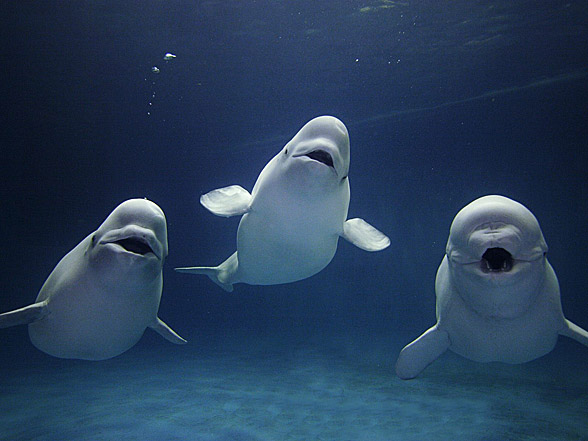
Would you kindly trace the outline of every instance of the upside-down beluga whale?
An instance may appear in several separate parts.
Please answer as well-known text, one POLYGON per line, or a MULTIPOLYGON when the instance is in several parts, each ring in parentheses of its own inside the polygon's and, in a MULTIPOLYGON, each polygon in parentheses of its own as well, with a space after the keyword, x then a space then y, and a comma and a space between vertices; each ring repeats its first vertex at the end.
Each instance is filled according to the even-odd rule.
POLYGON ((588 346, 588 332, 566 319, 563 314, 557 277, 546 257, 547 246, 538 222, 533 214, 521 204, 502 196, 491 195, 477 199, 462 209, 453 220, 444 258, 438 270, 435 283, 437 323, 401 351, 396 366, 397 375, 403 379, 413 378, 448 349, 471 360, 482 362, 496 361, 515 364, 529 361, 546 354, 554 348, 559 335, 564 335, 588 346))
POLYGON ((27 323, 31 342, 40 350, 56 357, 92 360, 108 359, 124 352, 137 343, 148 326, 173 343, 182 344, 187 342, 157 317, 163 284, 162 269, 168 251, 166 219, 161 209, 153 202, 143 199, 131 199, 120 204, 107 218, 98 229, 87 237, 62 258, 43 285, 34 304, 0 315, 0 328, 27 323))
POLYGON ((340 120, 331 116, 320 116, 309 121, 262 170, 251 193, 237 185, 217 189, 203 195, 200 200, 201 204, 214 214, 225 217, 242 215, 237 232, 237 251, 218 267, 197 267, 175 268, 179 272, 207 275, 216 283, 229 292, 233 290, 233 284, 240 282, 255 285, 267 285, 289 283, 307 278, 321 271, 333 259, 340 236, 366 251, 377 251, 386 248, 390 242, 388 237, 362 219, 347 219, 350 194, 348 173, 350 156, 349 139, 346 127, 340 120))

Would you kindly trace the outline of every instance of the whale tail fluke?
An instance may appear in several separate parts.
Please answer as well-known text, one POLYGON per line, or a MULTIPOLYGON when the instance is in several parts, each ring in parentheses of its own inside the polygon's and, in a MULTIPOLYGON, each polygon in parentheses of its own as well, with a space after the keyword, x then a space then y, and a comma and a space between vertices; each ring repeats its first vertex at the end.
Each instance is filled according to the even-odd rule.
POLYGON ((182 273, 207 275, 210 279, 226 291, 231 293, 233 290, 233 285, 234 281, 233 277, 238 267, 237 252, 236 252, 218 267, 185 267, 175 268, 175 271, 182 273))
POLYGON ((226 291, 228 292, 232 292, 233 288, 232 284, 222 283, 219 277, 219 267, 181 267, 179 268, 175 268, 175 272, 190 274, 199 274, 206 275, 214 282, 226 291))
POLYGON ((570 321, 566 319, 566 327, 558 333, 573 339, 586 346, 588 346, 588 332, 570 321))

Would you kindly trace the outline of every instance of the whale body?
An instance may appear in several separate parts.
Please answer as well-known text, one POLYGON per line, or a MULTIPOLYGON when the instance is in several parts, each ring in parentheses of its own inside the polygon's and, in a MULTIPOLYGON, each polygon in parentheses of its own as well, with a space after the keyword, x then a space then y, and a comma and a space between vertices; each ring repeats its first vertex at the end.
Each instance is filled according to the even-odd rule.
POLYGON ((588 333, 564 317, 561 304, 559 285, 555 272, 546 257, 548 249, 538 222, 534 215, 521 204, 503 196, 491 195, 477 199, 465 207, 456 215, 451 226, 445 255, 438 269, 435 283, 437 323, 401 351, 396 366, 397 375, 403 379, 413 378, 448 349, 466 358, 481 362, 495 361, 515 364, 530 361, 546 354, 554 348, 559 334, 570 337, 588 346, 588 333))
POLYGON ((348 176, 350 155, 348 130, 341 121, 331 116, 321 116, 309 121, 264 168, 257 179, 251 194, 242 187, 235 185, 211 191, 201 197, 201 204, 214 214, 225 217, 242 215, 237 233, 237 251, 218 267, 193 267, 175 268, 178 272, 207 275, 225 290, 232 291, 235 283, 245 283, 255 285, 267 285, 287 283, 305 279, 321 271, 333 259, 340 236, 366 251, 377 251, 386 248, 390 244, 389 238, 361 218, 347 219, 350 196, 349 180, 348 176))
POLYGON ((31 342, 40 350, 56 357, 92 360, 100 360, 117 356, 135 345, 148 327, 154 330, 173 343, 182 344, 186 342, 157 316, 163 286, 162 267, 168 252, 166 220, 163 211, 153 202, 143 199, 131 199, 120 204, 107 218, 98 229, 83 240, 72 250, 62 258, 43 285, 34 304, 0 315, 0 328, 27 323, 31 342))

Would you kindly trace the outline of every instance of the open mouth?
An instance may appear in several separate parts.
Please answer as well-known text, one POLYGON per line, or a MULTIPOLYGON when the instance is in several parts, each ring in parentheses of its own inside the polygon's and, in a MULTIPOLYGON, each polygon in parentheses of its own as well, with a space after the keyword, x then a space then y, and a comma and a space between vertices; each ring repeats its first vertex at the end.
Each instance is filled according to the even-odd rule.
POLYGON ((149 245, 149 244, 140 238, 134 237, 130 237, 128 238, 122 239, 111 243, 117 244, 123 248, 127 251, 135 254, 144 255, 151 253, 155 254, 153 250, 149 245))
POLYGON ((314 160, 322 163, 330 167, 334 167, 333 160, 331 156, 328 152, 321 150, 316 150, 304 155, 314 160))
POLYGON ((514 261, 511 254, 503 248, 490 248, 485 251, 482 257, 480 265, 482 272, 486 273, 495 272, 509 272, 513 267, 514 261))

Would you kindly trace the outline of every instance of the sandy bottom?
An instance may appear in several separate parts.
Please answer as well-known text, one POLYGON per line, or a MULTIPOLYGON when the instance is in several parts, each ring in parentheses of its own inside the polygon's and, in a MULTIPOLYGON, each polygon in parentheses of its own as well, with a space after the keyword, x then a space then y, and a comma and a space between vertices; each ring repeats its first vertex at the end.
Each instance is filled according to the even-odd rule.
POLYGON ((214 350, 175 347, 158 342, 155 348, 143 342, 122 356, 102 362, 60 360, 40 354, 24 359, 3 360, 0 370, 0 440, 28 440, 127 440, 280 441, 284 440, 381 441, 423 441, 588 440, 588 358, 586 349, 572 343, 537 361, 517 366, 472 363, 453 354, 447 353, 414 381, 400 381, 393 373, 394 353, 381 356, 328 351, 312 345, 295 347, 237 344, 233 347, 214 350))

